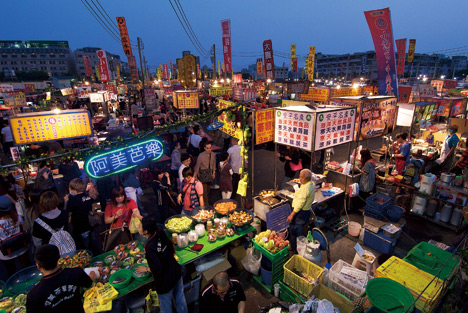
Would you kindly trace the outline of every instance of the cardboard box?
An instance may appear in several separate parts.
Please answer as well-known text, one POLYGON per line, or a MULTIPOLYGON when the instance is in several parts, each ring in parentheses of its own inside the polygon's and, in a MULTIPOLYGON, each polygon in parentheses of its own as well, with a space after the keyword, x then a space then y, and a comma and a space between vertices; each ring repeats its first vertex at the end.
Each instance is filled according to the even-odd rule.
POLYGON ((229 263, 227 259, 227 255, 225 255, 225 259, 220 263, 202 272, 202 276, 201 287, 202 290, 208 285, 214 276, 218 273, 222 271, 226 271, 227 269, 231 268, 231 264, 229 263))
POLYGON ((231 255, 235 258, 238 270, 241 271, 243 270, 243 266, 241 262, 244 259, 246 255, 246 250, 243 245, 238 245, 240 246, 232 247, 231 247, 230 251, 231 255))
POLYGON ((351 313, 354 309, 353 304, 348 300, 342 296, 341 296, 325 285, 319 284, 313 288, 311 292, 308 297, 314 296, 319 299, 326 299, 332 303, 336 308, 338 308, 341 313, 351 313))

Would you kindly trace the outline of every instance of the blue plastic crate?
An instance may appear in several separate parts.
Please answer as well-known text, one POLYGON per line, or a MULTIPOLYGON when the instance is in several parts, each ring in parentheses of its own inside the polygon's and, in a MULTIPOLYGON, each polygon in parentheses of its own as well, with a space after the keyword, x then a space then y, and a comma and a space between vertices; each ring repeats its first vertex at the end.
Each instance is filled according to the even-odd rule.
POLYGON ((390 222, 396 223, 400 220, 402 216, 406 211, 405 209, 399 206, 393 205, 389 205, 386 212, 386 216, 390 222))
POLYGON ((366 201, 367 205, 373 207, 374 209, 384 213, 387 207, 391 204, 392 200, 392 198, 386 195, 378 193, 375 193, 367 198, 366 201), (379 200, 381 201, 376 201, 379 200))
POLYGON ((288 216, 290 215, 292 211, 291 207, 289 203, 287 203, 277 208, 273 209, 266 213, 266 219, 267 229, 278 232, 282 231, 288 228, 289 228, 289 223, 287 220, 288 216))
POLYGON ((385 218, 385 217, 384 213, 379 210, 377 210, 370 206, 367 205, 365 206, 364 215, 378 220, 384 220, 385 218))
POLYGON ((398 238, 391 238, 383 235, 383 231, 380 231, 376 234, 365 229, 364 237, 363 241, 364 245, 382 254, 392 254, 395 248, 398 238))

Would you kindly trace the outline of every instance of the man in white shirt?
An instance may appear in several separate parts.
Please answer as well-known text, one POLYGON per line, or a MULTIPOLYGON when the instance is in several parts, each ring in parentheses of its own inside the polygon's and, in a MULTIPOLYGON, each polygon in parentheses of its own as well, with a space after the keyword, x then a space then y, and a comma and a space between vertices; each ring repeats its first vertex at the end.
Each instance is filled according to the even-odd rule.
POLYGON ((11 154, 10 153, 10 147, 12 147, 14 146, 12 133, 9 125, 9 121, 8 120, 4 120, 3 123, 3 127, 1 131, 1 133, 3 138, 2 145, 3 143, 4 152, 6 155, 6 156, 10 158, 11 154))
POLYGON ((239 140, 238 139, 233 137, 231 141, 232 145, 227 151, 230 157, 230 162, 234 175, 233 173, 232 180, 233 188, 233 192, 230 199, 234 199, 237 192, 238 184, 240 179, 240 175, 239 170, 242 166, 242 157, 240 154, 241 146, 238 145, 239 140))

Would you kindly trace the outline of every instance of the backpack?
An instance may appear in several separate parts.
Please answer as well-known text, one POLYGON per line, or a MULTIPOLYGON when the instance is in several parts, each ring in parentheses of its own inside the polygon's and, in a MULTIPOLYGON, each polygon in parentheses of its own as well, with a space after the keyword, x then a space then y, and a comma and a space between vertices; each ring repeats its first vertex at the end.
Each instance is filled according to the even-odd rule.
POLYGON ((76 246, 74 241, 71 235, 66 231, 62 228, 57 231, 54 230, 47 224, 38 217, 35 221, 41 226, 52 234, 51 239, 50 237, 49 243, 58 247, 61 256, 68 253, 72 252, 76 250, 76 246))

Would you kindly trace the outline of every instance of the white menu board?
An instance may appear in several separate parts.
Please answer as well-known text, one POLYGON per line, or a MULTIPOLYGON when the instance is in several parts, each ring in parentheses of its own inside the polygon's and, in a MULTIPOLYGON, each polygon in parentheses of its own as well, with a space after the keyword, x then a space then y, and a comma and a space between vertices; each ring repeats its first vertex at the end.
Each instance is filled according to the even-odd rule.
POLYGON ((312 151, 312 140, 314 124, 314 116, 312 112, 299 112, 287 110, 276 109, 275 118, 275 142, 283 145, 287 145, 309 151, 312 151))
POLYGON ((315 150, 321 150, 349 142, 353 140, 354 129, 356 116, 356 111, 355 107, 350 109, 324 112, 318 112, 317 115, 315 139, 315 150))

